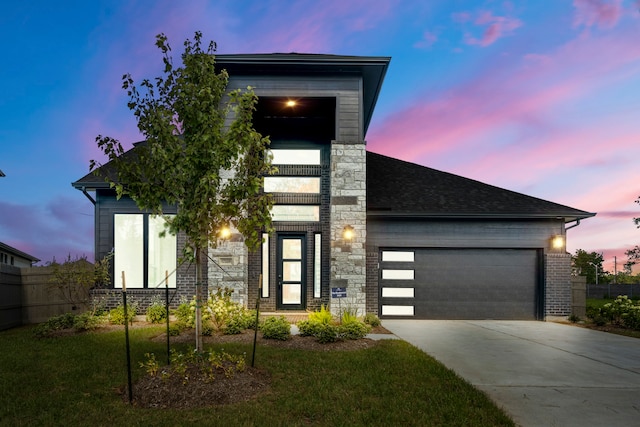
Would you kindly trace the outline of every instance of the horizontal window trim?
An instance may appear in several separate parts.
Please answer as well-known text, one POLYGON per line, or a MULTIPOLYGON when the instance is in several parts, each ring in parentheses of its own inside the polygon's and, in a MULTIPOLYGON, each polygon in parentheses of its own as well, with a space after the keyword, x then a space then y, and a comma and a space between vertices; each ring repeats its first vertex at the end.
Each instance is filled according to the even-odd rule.
POLYGON ((415 262, 415 251, 393 251, 383 250, 382 253, 382 262, 415 262))

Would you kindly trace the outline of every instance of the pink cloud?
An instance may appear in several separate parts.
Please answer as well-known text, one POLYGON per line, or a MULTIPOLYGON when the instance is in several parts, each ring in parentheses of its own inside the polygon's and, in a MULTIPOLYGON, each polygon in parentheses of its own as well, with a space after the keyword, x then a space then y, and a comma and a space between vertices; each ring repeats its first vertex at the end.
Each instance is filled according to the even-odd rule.
POLYGON ((477 38, 468 33, 465 34, 465 43, 471 45, 478 45, 484 47, 488 46, 492 44, 502 37, 508 35, 514 30, 522 25, 522 21, 515 18, 500 16, 495 16, 489 11, 482 11, 473 22, 478 26, 485 27, 481 38, 477 38))
POLYGON ((621 0, 574 0, 573 4, 576 9, 574 19, 574 27, 583 25, 589 27, 596 25, 601 28, 610 28, 615 26, 619 20, 622 12, 621 0))
POLYGON ((422 49, 427 49, 431 47, 438 39, 437 35, 431 32, 427 31, 426 30, 423 34, 423 38, 419 41, 414 44, 414 47, 422 49))

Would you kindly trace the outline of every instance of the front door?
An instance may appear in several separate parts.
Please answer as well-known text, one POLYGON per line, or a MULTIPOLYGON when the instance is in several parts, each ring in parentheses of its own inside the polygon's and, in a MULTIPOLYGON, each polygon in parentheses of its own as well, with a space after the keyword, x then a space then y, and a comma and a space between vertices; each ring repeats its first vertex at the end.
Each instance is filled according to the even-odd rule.
POLYGON ((291 234, 279 234, 277 238, 277 308, 282 309, 301 310, 305 308, 306 295, 305 291, 306 275, 306 242, 305 235, 291 234))

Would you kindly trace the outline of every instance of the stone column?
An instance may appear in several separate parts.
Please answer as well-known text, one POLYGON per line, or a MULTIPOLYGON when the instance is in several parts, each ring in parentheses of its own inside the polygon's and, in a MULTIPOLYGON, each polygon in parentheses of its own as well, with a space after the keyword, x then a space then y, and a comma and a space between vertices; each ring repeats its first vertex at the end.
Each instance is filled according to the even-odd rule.
POLYGON ((346 309, 357 313, 360 317, 366 313, 366 154, 364 142, 358 143, 346 143, 339 141, 333 141, 331 149, 331 212, 330 217, 331 227, 331 260, 330 287, 343 287, 347 289, 347 298, 331 298, 330 305, 333 314, 338 315, 346 309), (343 232, 345 226, 353 227, 354 235, 350 241, 344 239, 343 232))

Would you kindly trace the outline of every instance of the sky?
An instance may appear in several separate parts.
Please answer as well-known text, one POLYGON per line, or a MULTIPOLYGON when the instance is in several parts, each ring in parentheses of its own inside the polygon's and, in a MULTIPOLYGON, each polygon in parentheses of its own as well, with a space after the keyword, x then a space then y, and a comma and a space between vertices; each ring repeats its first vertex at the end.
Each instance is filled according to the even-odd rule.
POLYGON ((619 272, 626 260, 625 251, 640 243, 640 232, 631 219, 639 216, 640 176, 640 0, 322 0, 218 0, 152 1, 110 0, 74 1, 14 0, 0 5, 0 168, 7 176, 0 178, 0 240, 47 262, 83 255, 93 260, 93 204, 70 184, 88 173, 90 159, 105 160, 94 141, 98 134, 117 138, 127 147, 141 139, 122 84, 122 75, 129 72, 136 82, 162 74, 161 52, 155 47, 155 35, 165 32, 178 59, 184 40, 201 30, 204 39, 216 41, 219 54, 288 52, 392 57, 366 138, 368 150, 598 214, 567 232, 567 250, 573 254, 578 249, 603 253, 606 270, 613 271, 615 256, 619 272))

